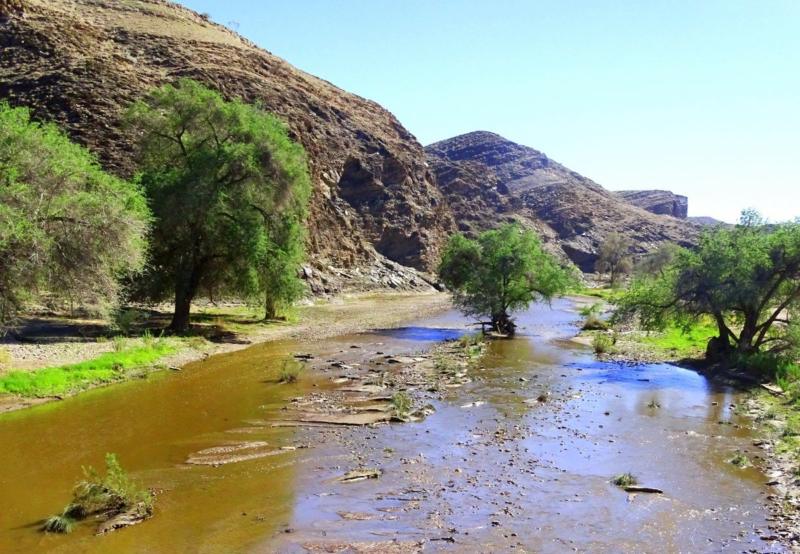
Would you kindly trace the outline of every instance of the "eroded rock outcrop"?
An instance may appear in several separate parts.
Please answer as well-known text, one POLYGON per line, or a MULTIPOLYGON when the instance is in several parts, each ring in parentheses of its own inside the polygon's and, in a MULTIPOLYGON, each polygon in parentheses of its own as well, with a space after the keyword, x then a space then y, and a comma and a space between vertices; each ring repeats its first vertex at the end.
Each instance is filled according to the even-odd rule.
POLYGON ((662 190, 637 190, 635 191, 619 191, 615 193, 629 203, 653 213, 661 215, 666 215, 681 219, 687 219, 688 215, 688 197, 676 194, 670 191, 662 190))
POLYGON ((538 230, 550 250, 568 258, 584 271, 593 271, 599 245, 610 232, 620 232, 631 238, 638 253, 650 251, 666 240, 685 245, 692 243, 698 232, 696 225, 670 217, 660 216, 630 204, 591 180, 550 159, 543 152, 510 141, 494 133, 477 131, 432 144, 426 147, 429 163, 436 174, 438 184, 450 203, 459 226, 464 232, 475 232, 513 219, 538 230))

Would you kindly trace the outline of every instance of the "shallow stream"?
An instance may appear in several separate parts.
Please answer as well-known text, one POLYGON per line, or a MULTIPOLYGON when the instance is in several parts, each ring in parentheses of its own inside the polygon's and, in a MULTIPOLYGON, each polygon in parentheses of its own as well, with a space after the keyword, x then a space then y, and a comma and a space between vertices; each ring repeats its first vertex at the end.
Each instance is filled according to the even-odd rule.
POLYGON ((461 335, 466 323, 455 311, 411 323, 407 327, 324 340, 316 344, 269 343, 191 364, 182 371, 153 374, 145 379, 92 391, 66 400, 0 416, 0 552, 323 552, 350 545, 377 552, 449 551, 624 552, 781 552, 780 547, 761 538, 768 533, 765 476, 755 468, 741 469, 727 462, 739 451, 757 455, 749 420, 736 414, 739 392, 713 385, 695 372, 664 364, 634 365, 597 362, 587 349, 567 343, 579 318, 568 299, 537 306, 519 317, 520 335, 514 340, 493 342, 471 383, 439 393, 423 393, 437 411, 421 422, 363 427, 304 426, 272 427, 289 399, 334 386, 335 370, 304 373, 297 384, 280 384, 275 380, 281 365, 292 353, 307 352, 317 358, 367 365, 379 354, 424 353, 439 341, 461 335), (137 480, 158 491, 155 517, 141 524, 97 538, 90 524, 65 537, 38 533, 42 519, 62 509, 83 466, 102 467, 104 453, 113 451, 137 480), (186 464, 205 449, 244 442, 268 443, 271 454, 219 466, 186 464), (614 475, 628 471, 665 494, 628 494, 609 483, 614 475), (381 469, 382 476, 350 484, 336 478, 358 467, 381 469))

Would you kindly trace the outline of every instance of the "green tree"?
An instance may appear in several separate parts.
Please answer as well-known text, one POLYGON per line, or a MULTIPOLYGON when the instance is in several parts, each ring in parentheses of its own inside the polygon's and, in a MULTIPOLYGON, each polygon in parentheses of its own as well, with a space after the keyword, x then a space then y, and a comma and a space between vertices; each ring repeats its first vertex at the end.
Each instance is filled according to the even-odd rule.
POLYGON ((630 252, 631 243, 629 239, 618 233, 610 233, 605 239, 600 247, 596 264, 596 270, 600 273, 609 275, 610 286, 615 287, 618 283, 620 276, 630 273, 633 268, 632 258, 630 252))
POLYGON ((488 317, 495 332, 514 335, 515 325, 510 316, 512 312, 524 309, 532 302, 538 299, 549 299, 565 291, 570 281, 570 274, 559 266, 553 258, 543 250, 540 241, 533 232, 510 223, 497 229, 484 232, 474 241, 459 234, 452 236, 443 254, 439 269, 439 276, 443 283, 453 291, 455 302, 467 316, 488 317))
POLYGON ((305 211, 302 207, 290 214, 282 214, 277 217, 265 218, 265 224, 268 230, 260 253, 258 278, 259 292, 264 301, 265 320, 271 320, 279 317, 281 310, 300 298, 306 291, 305 283, 299 276, 302 262, 305 256, 305 228, 301 221, 305 211))
MULTIPOLYGON (((237 100, 227 102, 217 93, 192 80, 184 79, 175 84, 162 86, 130 108, 126 117, 132 129, 139 134, 138 156, 142 179, 155 217, 151 266, 142 293, 159 300, 173 293, 175 306, 170 329, 178 333, 188 329, 191 303, 201 288, 250 296, 274 283, 275 279, 265 279, 266 267, 275 251, 285 247, 274 222, 285 218, 301 226, 310 192, 310 182, 304 149, 290 139, 286 128, 278 119, 256 107, 237 100)), ((291 263, 280 268, 289 271, 291 263)))
POLYGON ((709 356, 713 358, 729 357, 735 354, 750 354, 767 349, 776 353, 796 348, 796 328, 787 315, 800 303, 800 223, 766 225, 754 212, 745 212, 740 224, 730 229, 718 228, 705 232, 695 250, 681 249, 660 276, 644 276, 637 279, 619 301, 617 318, 638 315, 644 328, 659 329, 671 321, 690 327, 699 317, 712 317, 717 326, 719 335, 709 343, 709 356))
POLYGON ((53 124, 41 124, 31 121, 29 110, 0 103, 0 323, 8 318, 27 300, 35 300, 43 293, 58 300, 102 309, 115 302, 120 291, 119 278, 142 269, 149 213, 144 196, 138 186, 105 173, 89 151, 73 142, 53 124))

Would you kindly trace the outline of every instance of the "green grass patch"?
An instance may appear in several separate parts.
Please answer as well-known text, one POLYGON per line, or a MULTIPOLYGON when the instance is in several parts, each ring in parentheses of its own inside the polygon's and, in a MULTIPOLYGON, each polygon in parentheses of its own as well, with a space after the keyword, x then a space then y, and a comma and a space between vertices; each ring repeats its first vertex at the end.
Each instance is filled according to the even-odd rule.
POLYGON ((631 472, 628 472, 615 476, 611 481, 612 484, 618 487, 623 488, 631 486, 638 484, 638 480, 631 472))
POLYGON ((573 294, 598 298, 610 303, 612 303, 624 293, 626 289, 620 288, 610 288, 610 287, 594 288, 582 287, 570 292, 573 294))
POLYGON ((786 356, 782 357, 769 352, 760 352, 747 355, 739 355, 732 361, 735 365, 763 378, 771 379, 785 391, 787 398, 791 404, 796 404, 800 398, 800 365, 786 356))
POLYGON ((642 336, 640 340, 642 343, 677 356, 689 357, 704 353, 709 340, 718 334, 717 327, 712 323, 704 321, 697 323, 687 330, 677 326, 671 326, 660 332, 656 332, 642 336))
POLYGON ((31 371, 12 371, 0 377, 0 392, 15 394, 31 397, 49 396, 68 393, 87 388, 92 385, 120 380, 128 370, 151 365, 161 357, 175 351, 176 347, 173 343, 163 340, 154 340, 147 345, 133 347, 106 353, 96 358, 79 363, 47 368, 31 371))
POLYGON ((764 411, 756 419, 768 435, 776 439, 775 450, 777 454, 790 454, 800 462, 800 409, 798 409, 797 402, 785 397, 776 397, 762 390, 754 391, 756 401, 764 407, 764 411))
POLYGON ((268 327, 278 327, 296 324, 301 320, 298 310, 294 307, 287 308, 283 311, 281 320, 264 321, 263 308, 246 305, 239 306, 203 306, 192 312, 192 323, 212 326, 224 331, 245 335, 256 332, 268 327))
POLYGON ((614 353, 615 349, 615 342, 614 337, 606 333, 599 333, 594 335, 592 342, 592 347, 597 355, 614 353))

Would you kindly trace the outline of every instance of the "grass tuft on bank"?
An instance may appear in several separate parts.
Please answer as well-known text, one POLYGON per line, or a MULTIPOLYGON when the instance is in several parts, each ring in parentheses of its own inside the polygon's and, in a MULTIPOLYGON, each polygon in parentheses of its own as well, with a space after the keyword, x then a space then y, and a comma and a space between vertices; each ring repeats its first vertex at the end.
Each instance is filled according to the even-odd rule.
POLYGON ((96 358, 75 364, 44 368, 33 371, 12 371, 0 377, 0 392, 29 397, 53 396, 77 391, 93 385, 120 380, 128 371, 153 364, 160 358, 176 351, 177 347, 170 341, 160 339, 146 342, 142 345, 106 353, 96 358))
POLYGON ((710 339, 718 335, 718 330, 712 322, 706 321, 698 321, 688 329, 678 326, 672 325, 660 332, 652 332, 641 336, 641 342, 658 350, 683 358, 695 357, 704 353, 710 339))

